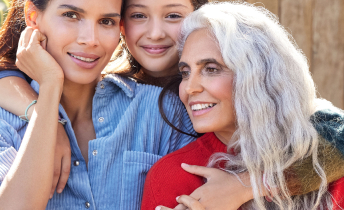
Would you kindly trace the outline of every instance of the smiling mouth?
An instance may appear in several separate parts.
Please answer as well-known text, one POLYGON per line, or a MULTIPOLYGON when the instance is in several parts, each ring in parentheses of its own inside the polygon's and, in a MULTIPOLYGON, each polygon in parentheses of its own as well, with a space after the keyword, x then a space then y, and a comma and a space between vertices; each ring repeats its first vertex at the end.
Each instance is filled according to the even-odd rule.
POLYGON ((217 104, 215 103, 210 103, 206 104, 195 104, 191 106, 191 110, 194 111, 198 111, 208 109, 213 107, 217 104))
POLYGON ((163 53, 171 47, 172 46, 142 46, 142 48, 146 51, 151 54, 159 54, 163 53))
POLYGON ((80 56, 77 56, 73 54, 69 53, 66 53, 72 57, 84 62, 91 63, 96 61, 100 58, 92 59, 94 58, 88 58, 80 56))

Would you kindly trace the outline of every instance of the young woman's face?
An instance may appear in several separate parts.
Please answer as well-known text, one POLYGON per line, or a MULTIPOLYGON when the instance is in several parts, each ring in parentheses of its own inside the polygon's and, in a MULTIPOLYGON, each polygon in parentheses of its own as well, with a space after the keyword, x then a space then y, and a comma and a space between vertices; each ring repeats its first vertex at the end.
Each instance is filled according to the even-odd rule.
POLYGON ((173 75, 177 73, 178 55, 176 45, 182 20, 190 13, 194 10, 190 0, 127 0, 125 11, 124 24, 124 31, 126 42, 130 52, 133 56, 141 65, 144 72, 152 76, 157 77, 173 75))
POLYGON ((201 29, 190 34, 186 41, 179 64, 179 69, 183 78, 179 88, 179 95, 186 108, 194 127, 195 131, 200 133, 213 132, 220 138, 228 141, 235 130, 235 123, 236 121, 232 94, 233 90, 233 72, 227 68, 224 62, 218 45, 206 29, 201 29))
POLYGON ((38 12, 37 21, 37 26, 40 31, 47 36, 47 51, 52 55, 62 68, 65 74, 65 78, 73 82, 83 84, 88 84, 100 78, 100 73, 109 61, 111 56, 119 42, 120 29, 119 25, 120 21, 121 0, 51 0, 48 4, 46 9, 42 12, 38 12))

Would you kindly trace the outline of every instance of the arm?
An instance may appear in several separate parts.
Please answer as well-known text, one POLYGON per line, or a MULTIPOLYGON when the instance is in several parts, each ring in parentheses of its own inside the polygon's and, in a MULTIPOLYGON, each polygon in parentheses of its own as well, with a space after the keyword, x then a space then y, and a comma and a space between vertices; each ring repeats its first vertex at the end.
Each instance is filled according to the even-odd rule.
MULTIPOLYGON (((27 106, 34 100, 38 100, 38 95, 31 87, 28 82, 27 82, 23 73, 19 71, 11 71, 5 70, 0 72, 0 88, 0 98, 0 107, 1 107, 18 116, 23 115, 27 106)), ((68 180, 71 162, 71 154, 70 143, 67 135, 62 124, 58 124, 57 131, 57 138, 55 154, 54 169, 54 177, 51 190, 51 198, 56 188, 57 193, 61 193, 68 180)), ((35 105, 33 105, 28 111, 28 115, 29 119, 30 119, 34 109, 35 105)), ((24 65, 21 69, 23 70, 27 70, 27 66, 24 65)), ((28 73, 35 76, 35 73, 28 73)), ((45 59, 49 62, 51 60, 45 59)), ((33 65, 36 64, 32 61, 33 65)))
POLYGON ((50 189, 53 177, 53 168, 55 145, 57 130, 58 107, 63 85, 54 83, 42 84, 40 88, 40 96, 33 112, 33 114, 15 159, 0 188, 0 205, 5 209, 44 209, 48 201, 50 189), (23 202, 17 202, 24 198, 28 198, 23 202))
MULTIPOLYGON (((320 163, 324 168, 327 178, 328 183, 335 181, 344 176, 344 117, 342 113, 329 110, 323 110, 316 113, 311 119, 320 137, 319 148, 319 159, 320 163)), ((223 208, 234 205, 232 203, 242 199, 247 201, 253 198, 252 193, 245 193, 245 189, 251 189, 239 184, 236 189, 233 189, 233 185, 238 180, 232 179, 233 175, 229 174, 221 177, 220 175, 222 171, 215 169, 209 169, 193 166, 192 169, 183 168, 191 173, 203 176, 206 172, 208 175, 207 179, 212 178, 213 182, 209 182, 194 191, 191 195, 195 198, 200 200, 204 207, 223 208), (227 196, 233 194, 233 193, 241 199, 230 198, 227 196), (227 200, 220 199, 226 196, 227 200), (222 180, 218 182, 215 182, 216 179, 222 180)), ((313 168, 312 157, 308 157, 295 163, 285 171, 286 182, 291 195, 299 195, 308 193, 319 189, 321 180, 313 168)), ((192 198, 184 197, 181 201, 186 202, 192 201, 192 198)))
MULTIPOLYGON (((26 108, 32 101, 38 99, 38 95, 31 87, 25 79, 20 77, 15 76, 11 76, 0 79, 0 87, 4 87, 0 89, 0 106, 10 112, 18 116, 23 115, 26 108)), ((29 120, 33 111, 32 107, 28 111, 29 120)))

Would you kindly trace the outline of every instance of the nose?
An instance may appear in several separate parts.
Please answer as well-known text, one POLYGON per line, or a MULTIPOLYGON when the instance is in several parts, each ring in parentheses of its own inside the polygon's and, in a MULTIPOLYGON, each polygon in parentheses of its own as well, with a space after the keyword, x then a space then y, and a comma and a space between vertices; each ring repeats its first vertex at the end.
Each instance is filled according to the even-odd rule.
POLYGON ((203 92, 204 89, 202 83, 202 79, 201 75, 194 74, 190 73, 189 79, 185 80, 186 84, 185 86, 185 90, 188 95, 195 95, 200 93, 203 92))
POLYGON ((92 47, 100 45, 99 44, 99 37, 97 28, 95 24, 89 21, 88 23, 86 20, 84 24, 80 24, 79 31, 79 35, 77 41, 80 45, 87 45, 92 47))
POLYGON ((149 22, 147 29, 147 38, 154 40, 158 40, 162 39, 166 37, 166 33, 165 33, 163 21, 158 19, 159 18, 152 18, 149 22))

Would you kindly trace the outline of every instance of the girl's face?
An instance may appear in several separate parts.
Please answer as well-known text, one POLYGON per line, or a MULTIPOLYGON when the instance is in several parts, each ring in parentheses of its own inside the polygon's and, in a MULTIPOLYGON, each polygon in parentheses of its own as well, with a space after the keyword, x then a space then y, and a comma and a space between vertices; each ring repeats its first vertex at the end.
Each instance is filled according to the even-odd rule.
POLYGON ((88 84, 99 79, 100 73, 107 64, 119 41, 120 29, 119 25, 120 21, 121 0, 51 0, 48 4, 46 9, 42 12, 38 12, 36 21, 38 29, 47 36, 47 51, 50 53, 63 69, 66 79, 79 84, 88 84))
POLYGON ((201 29, 190 34, 186 41, 179 64, 179 69, 183 78, 179 88, 179 95, 187 110, 194 127, 195 131, 199 133, 214 132, 219 139, 227 144, 235 130, 235 123, 236 121, 232 94, 233 90, 233 72, 227 68, 224 62, 218 45, 210 35, 207 30, 201 29))
POLYGON ((178 55, 176 45, 182 20, 190 13, 194 10, 190 0, 127 0, 122 33, 124 34, 129 51, 133 56, 141 65, 144 72, 151 76, 158 77, 173 75, 177 73, 178 55))

